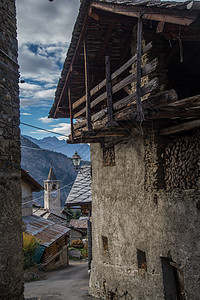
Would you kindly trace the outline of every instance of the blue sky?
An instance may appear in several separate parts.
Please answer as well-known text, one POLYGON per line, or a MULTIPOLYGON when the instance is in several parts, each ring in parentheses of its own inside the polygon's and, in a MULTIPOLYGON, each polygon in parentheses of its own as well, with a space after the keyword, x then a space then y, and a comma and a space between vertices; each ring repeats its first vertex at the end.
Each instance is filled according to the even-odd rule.
MULTIPOLYGON (((20 102, 21 122, 27 123, 39 127, 68 135, 70 131, 69 119, 59 119, 55 120, 46 118, 53 103, 56 88, 61 72, 70 40, 73 27, 78 11, 80 0, 54 0, 52 3, 47 0, 16 0, 17 10, 17 16, 18 36, 19 52, 20 80, 24 79, 25 83, 20 84, 20 102)), ((21 125, 21 133, 29 135, 36 138, 42 138, 46 136, 53 136, 56 134, 51 134, 21 125)))
MULTIPOLYGON (((59 119, 55 120, 46 118, 53 103, 56 88, 62 69, 69 43, 70 43, 72 30, 78 11, 80 0, 55 0, 51 2, 47 0, 16 0, 17 8, 19 55, 19 59, 21 79, 25 79, 25 83, 20 84, 20 90, 21 122, 22 122, 67 135, 70 133, 70 128, 69 119, 59 119)), ((21 125, 21 133, 29 135, 36 138, 41 138, 54 135, 49 133, 21 125)), ((61 139, 63 137, 56 136, 61 139)))

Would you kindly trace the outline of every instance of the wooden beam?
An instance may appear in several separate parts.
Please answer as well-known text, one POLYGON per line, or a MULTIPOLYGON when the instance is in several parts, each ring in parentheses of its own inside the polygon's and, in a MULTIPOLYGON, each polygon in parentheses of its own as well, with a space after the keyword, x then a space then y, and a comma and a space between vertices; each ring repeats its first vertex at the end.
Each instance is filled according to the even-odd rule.
POLYGON ((71 129, 71 137, 73 143, 74 134, 73 123, 72 105, 71 100, 71 92, 69 87, 68 92, 69 105, 70 115, 71 129))
POLYGON ((168 9, 162 9, 162 13, 160 13, 160 9, 153 9, 145 7, 141 8, 141 7, 126 6, 113 4, 114 5, 103 3, 91 3, 91 7, 93 7, 106 11, 112 12, 118 14, 136 18, 140 17, 141 12, 143 13, 142 18, 145 19, 159 21, 181 25, 189 25, 196 20, 197 14, 196 12, 187 12, 187 16, 184 16, 184 13, 176 9, 171 15, 168 9))
POLYGON ((166 110, 162 110, 162 106, 161 109, 153 109, 155 110, 146 111, 146 115, 145 113, 146 119, 155 119, 153 120, 160 119, 169 119, 180 118, 184 119, 189 118, 199 118, 200 114, 200 110, 199 108, 189 109, 187 110, 183 108, 175 109, 167 111, 166 110))
POLYGON ((113 120, 113 115, 112 92, 111 76, 110 71, 110 63, 109 56, 106 56, 105 59, 106 77, 106 85, 107 99, 108 117, 108 122, 106 126, 107 128, 117 126, 119 125, 113 120))
MULTIPOLYGON (((159 82, 158 78, 154 78, 147 84, 142 87, 142 96, 143 96, 148 93, 157 88, 158 88, 159 84, 159 82)), ((92 121, 94 122, 99 119, 105 116, 107 112, 105 111, 107 110, 103 109, 92 116, 92 121)), ((133 98, 133 94, 124 98, 120 101, 118 101, 122 103, 126 101, 132 102, 134 100, 133 98)), ((115 110, 117 102, 116 104, 113 105, 113 106, 115 110)), ((118 121, 118 120, 115 115, 115 120, 118 121)), ((135 101, 136 99, 136 92, 135 94, 135 101)), ((124 104, 123 106, 125 106, 124 104)), ((117 114, 118 116, 118 113, 117 114)))
POLYGON ((137 121, 142 122, 144 119, 144 115, 142 107, 141 98, 141 83, 142 71, 141 66, 142 48, 142 20, 141 15, 138 19, 137 32, 137 72, 136 91, 137 109, 137 121))
POLYGON ((85 79, 86 97, 86 113, 87 127, 88 131, 92 129, 91 118, 91 113, 90 96, 89 79, 89 73, 88 58, 87 45, 87 41, 85 38, 84 43, 84 55, 85 73, 85 79))
MULTIPOLYGON (((112 92, 113 94, 117 92, 123 88, 131 83, 132 83, 137 80, 137 72, 135 72, 122 80, 117 84, 112 87, 112 92)), ((156 69, 158 62, 158 61, 159 60, 155 59, 146 65, 142 68, 142 76, 145 76, 152 72, 156 69)), ((107 95, 107 93, 105 92, 99 96, 91 102, 91 108, 95 107, 98 104, 106 99, 107 95)), ((84 108, 78 112, 74 115, 74 118, 76 118, 82 115, 86 112, 86 108, 84 108)))
MULTIPOLYGON (((113 80, 126 70, 129 67, 137 60, 137 54, 135 55, 111 75, 111 80, 113 80)), ((90 91, 91 96, 92 96, 96 93, 106 85, 106 81, 105 79, 101 82, 90 91)), ((85 102, 85 95, 79 99, 74 103, 72 107, 74 109, 80 105, 85 102)), ((152 42, 150 42, 143 48, 142 53, 143 54, 147 53, 152 47, 152 42)))
POLYGON ((167 128, 161 129, 159 132, 160 135, 167 135, 174 134, 190 130, 197 128, 199 128, 200 126, 200 119, 196 120, 195 120, 183 123, 177 125, 171 126, 167 128))

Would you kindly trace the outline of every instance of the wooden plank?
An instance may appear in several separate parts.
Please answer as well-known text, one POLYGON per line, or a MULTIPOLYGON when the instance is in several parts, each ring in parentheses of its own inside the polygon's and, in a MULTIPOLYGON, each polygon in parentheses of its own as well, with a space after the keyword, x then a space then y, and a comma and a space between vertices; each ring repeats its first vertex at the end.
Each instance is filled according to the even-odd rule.
POLYGON ((193 107, 199 107, 200 105, 200 94, 198 95, 197 95, 190 97, 177 101, 173 103, 171 103, 167 106, 174 107, 188 108, 193 107))
MULTIPOLYGON (((187 12, 187 16, 186 16, 180 11, 176 10, 176 14, 170 14, 168 9, 162 9, 162 13, 160 13, 160 9, 153 9, 147 8, 148 14, 147 12, 142 14, 142 18, 145 19, 159 21, 181 25, 189 25, 194 21, 196 20, 197 14, 196 12, 187 12)), ((141 7, 135 7, 124 5, 114 5, 103 3, 91 3, 91 7, 95 7, 95 8, 121 15, 132 17, 136 17, 136 18, 140 17, 141 11, 142 11, 141 7)))
POLYGON ((111 76, 110 71, 110 63, 109 56, 106 56, 105 59, 106 77, 106 85, 107 99, 108 117, 108 122, 106 126, 107 127, 109 127, 118 126, 116 122, 113 119, 113 115, 112 92, 111 76))
POLYGON ((86 113, 87 127, 88 131, 92 129, 91 118, 91 113, 90 96, 89 79, 89 71, 88 60, 87 45, 87 41, 85 37, 84 44, 84 56, 85 74, 85 79, 86 97, 86 113))
POLYGON ((144 115, 142 107, 141 98, 141 83, 142 71, 141 66, 142 48, 142 20, 141 15, 138 19, 137 32, 137 72, 136 89, 136 93, 137 111, 137 121, 142 122, 144 119, 144 115))
POLYGON ((71 98, 70 87, 68 90, 69 107, 70 113, 71 130, 71 136, 73 142, 74 135, 73 122, 73 120, 72 107, 71 98))
POLYGON ((196 120, 195 120, 183 123, 177 125, 171 126, 167 128, 161 129, 159 132, 160 135, 167 135, 174 134, 190 130, 195 129, 200 127, 200 119, 196 120))
MULTIPOLYGON (((137 60, 137 54, 136 54, 129 60, 124 64, 117 70, 111 75, 111 80, 113 80, 122 73, 129 67, 137 60)), ((105 79, 101 82, 90 91, 90 95, 92 96, 96 93, 106 85, 106 81, 105 79)), ((79 99, 73 104, 72 108, 74 109, 80 105, 85 102, 85 95, 79 99)), ((147 53, 152 47, 152 42, 150 42, 143 48, 142 53, 143 54, 147 53)))
POLYGON ((164 110, 160 110, 156 109, 153 111, 146 111, 146 118, 149 119, 155 119, 153 120, 160 119, 185 118, 199 118, 200 116, 200 108, 189 109, 179 108, 180 109, 175 109, 168 111, 164 110))
MULTIPOLYGON (((143 96, 148 93, 152 91, 157 88, 158 88, 159 84, 159 82, 158 78, 155 78, 152 80, 147 84, 142 87, 142 96, 143 96)), ((119 101, 121 103, 121 107, 119 108, 121 108, 132 102, 133 102, 133 94, 126 97, 119 101), (122 104, 122 103, 126 102, 125 103, 127 104, 122 104)), ((94 122, 99 119, 105 116, 107 112, 106 111, 105 109, 102 110, 92 116, 92 121, 94 122)), ((114 110, 115 108, 116 110, 116 105, 118 102, 113 105, 114 110)), ((135 101, 136 99, 136 92, 135 95, 135 101)))
MULTIPOLYGON (((113 105, 114 110, 118 110, 136 101, 136 92, 131 93, 133 94, 127 96, 124 98, 120 100, 114 104, 113 105)), ((158 78, 154 78, 148 83, 144 85, 141 89, 141 95, 142 97, 148 93, 152 92, 154 90, 159 87, 159 82, 158 78)))

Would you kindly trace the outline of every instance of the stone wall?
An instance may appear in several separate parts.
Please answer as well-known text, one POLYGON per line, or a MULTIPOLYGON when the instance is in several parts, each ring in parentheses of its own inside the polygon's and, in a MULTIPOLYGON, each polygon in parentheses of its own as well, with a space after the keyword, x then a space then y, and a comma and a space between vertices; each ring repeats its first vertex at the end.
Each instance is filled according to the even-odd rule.
MULTIPOLYGON (((93 176, 92 181, 93 203, 93 257, 90 281, 90 293, 103 299, 118 299, 151 300, 174 299, 169 297, 169 293, 174 293, 173 288, 178 283, 183 300, 200 299, 199 292, 200 287, 199 276, 199 259, 200 239, 199 235, 200 217, 200 192, 198 175, 194 189, 177 188, 174 187, 166 191, 166 168, 169 157, 164 157, 168 148, 182 142, 183 137, 163 138, 159 137, 155 131, 152 129, 142 135, 141 131, 133 131, 132 136, 127 144, 120 144, 115 146, 115 165, 103 167, 103 150, 99 144, 91 144, 91 153, 93 176)), ((195 140, 200 137, 198 132, 183 135, 185 139, 195 140)), ((186 152, 191 149, 182 147, 179 155, 185 163, 186 152)), ((196 166, 197 162, 189 157, 190 163, 196 166)), ((195 151, 200 156, 199 148, 195 146, 195 151)))
POLYGON ((20 179, 21 175, 20 162, 20 142, 19 119, 19 102, 18 79, 17 50, 18 51, 16 35, 16 24, 15 1, 5 0, 0 1, 1 28, 0 39, 0 128, 0 200, 1 198, 0 213, 1 219, 0 228, 0 299, 7 300, 18 300, 23 299, 23 286, 22 241, 22 227, 21 204, 21 190, 20 179))

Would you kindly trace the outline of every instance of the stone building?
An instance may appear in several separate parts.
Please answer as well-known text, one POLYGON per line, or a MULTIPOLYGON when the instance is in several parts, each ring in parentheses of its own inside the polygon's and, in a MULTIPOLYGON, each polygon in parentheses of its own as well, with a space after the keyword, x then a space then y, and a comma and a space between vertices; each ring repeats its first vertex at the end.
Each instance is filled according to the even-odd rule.
POLYGON ((22 169, 21 170, 21 180, 22 198, 22 216, 27 216, 32 215, 33 199, 33 192, 39 192, 44 189, 43 188, 35 179, 28 174, 28 172, 22 169))
POLYGON ((93 256, 91 269, 90 286, 91 294, 102 299, 167 300, 174 299, 199 299, 200 281, 199 261, 200 237, 199 233, 200 217, 200 89, 198 74, 200 70, 199 47, 199 14, 200 6, 198 1, 179 2, 131 0, 93 0, 82 1, 61 77, 50 113, 52 118, 71 117, 71 133, 69 143, 91 143, 93 256), (79 119, 74 125, 73 119, 79 119))
POLYGON ((17 56, 18 48, 16 34, 16 22, 15 1, 5 0, 0 1, 0 15, 1 21, 0 25, 1 29, 0 38, 0 124, 0 200, 1 198, 0 213, 1 218, 0 227, 0 264, 1 268, 0 275, 0 299, 7 300, 18 300, 23 299, 23 268, 22 245, 22 224, 21 201, 21 178, 20 155, 20 142, 19 119, 19 101, 18 80, 19 76, 18 69, 17 56))

